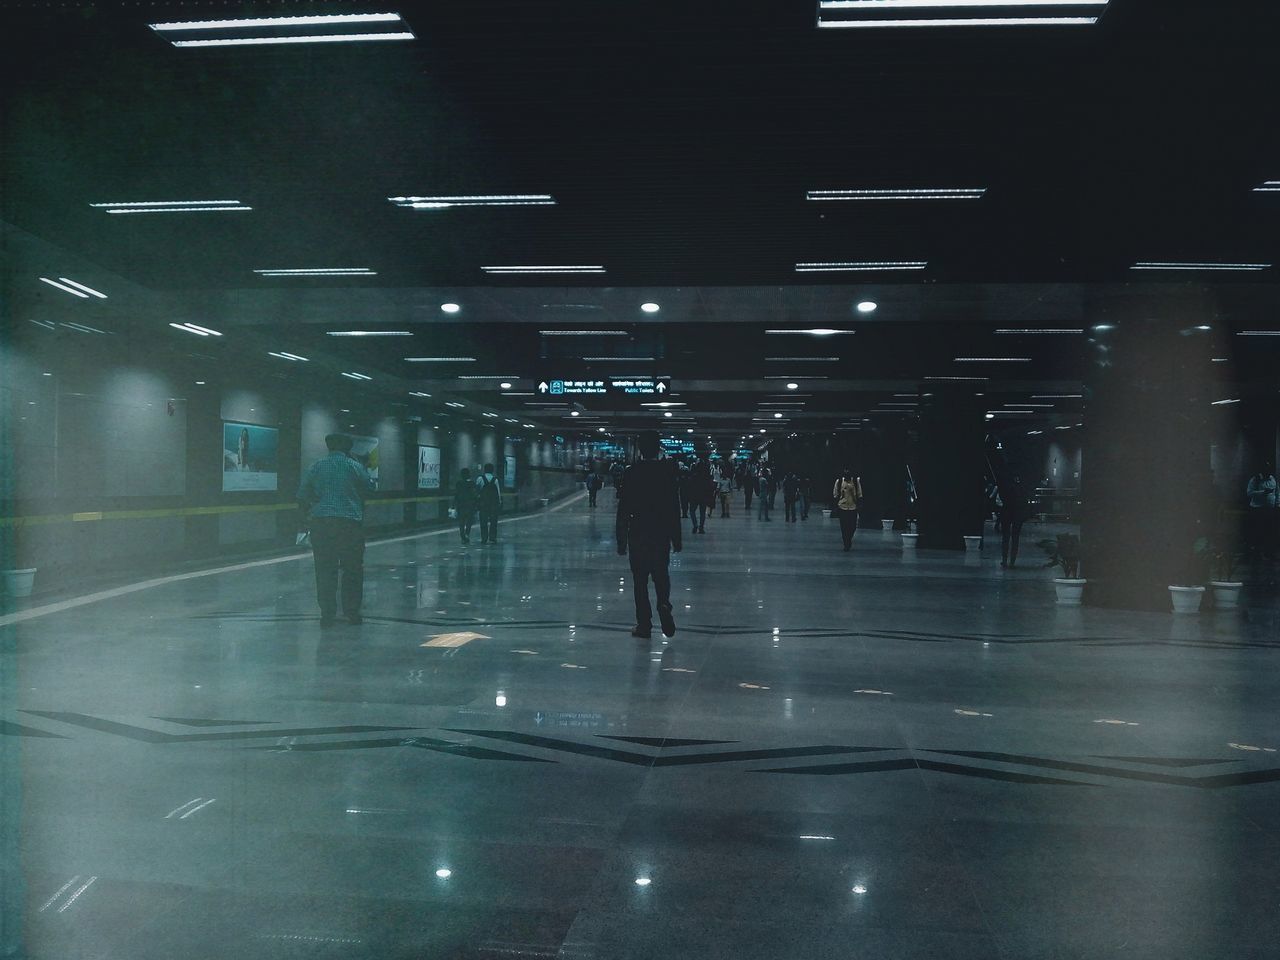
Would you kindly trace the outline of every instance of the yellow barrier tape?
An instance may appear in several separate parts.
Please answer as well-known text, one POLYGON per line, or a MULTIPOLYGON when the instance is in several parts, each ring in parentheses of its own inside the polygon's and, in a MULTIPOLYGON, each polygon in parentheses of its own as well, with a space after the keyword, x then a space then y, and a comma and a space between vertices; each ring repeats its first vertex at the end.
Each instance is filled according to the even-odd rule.
MULTIPOLYGON (((71 522, 84 522, 118 520, 153 519, 297 510, 297 502, 282 503, 238 505, 213 505, 189 507, 107 511, 90 511, 67 514, 37 515, 18 517, 0 517, 0 526, 22 527, 71 522)), ((367 502, 366 507, 414 503, 430 503, 453 499, 443 496, 378 499, 367 502)))

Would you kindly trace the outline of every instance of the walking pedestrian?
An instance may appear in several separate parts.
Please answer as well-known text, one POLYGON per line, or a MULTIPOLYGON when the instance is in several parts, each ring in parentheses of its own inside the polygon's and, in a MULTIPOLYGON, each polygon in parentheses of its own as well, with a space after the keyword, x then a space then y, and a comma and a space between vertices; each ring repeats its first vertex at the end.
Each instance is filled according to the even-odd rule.
POLYGON ((833 499, 839 520, 844 550, 847 552, 851 550, 858 523, 858 510, 863 494, 860 477, 856 477, 847 466, 836 481, 833 490, 833 499))
POLYGON ((483 544, 497 543, 497 519, 501 509, 501 488, 492 463, 485 463, 482 474, 476 481, 477 495, 477 504, 483 544))
POLYGON ((745 514, 749 519, 753 497, 757 489, 757 471, 752 467, 748 467, 744 472, 742 487, 745 498, 745 514))
POLYGON ((772 499, 775 494, 772 470, 766 466, 762 466, 758 474, 758 509, 757 520, 771 521, 769 514, 772 507, 772 499))
POLYGON ((1261 552, 1269 559, 1273 559, 1276 553, 1278 488, 1277 481, 1270 464, 1266 464, 1249 479, 1246 490, 1248 499, 1246 531, 1251 553, 1261 552))
POLYGON ((720 518, 730 518, 730 502, 734 484, 734 478, 729 468, 723 467, 718 482, 718 490, 721 508, 720 518))
POLYGON ((652 579, 655 589, 658 614, 663 635, 671 638, 676 631, 670 596, 669 555, 682 550, 682 520, 679 510, 679 486, 675 464, 661 458, 657 431, 645 431, 639 436, 637 444, 641 459, 627 468, 622 495, 619 499, 616 523, 617 550, 619 555, 630 554, 636 615, 632 636, 648 640, 652 630, 652 614, 647 582, 652 579))
POLYGON ((594 469, 590 469, 587 474, 585 483, 589 498, 589 507, 594 509, 597 505, 597 495, 602 486, 602 481, 598 472, 594 469))
POLYGON ((1030 513, 1029 497, 1024 483, 1019 475, 1015 474, 1008 479, 999 492, 1001 506, 999 511, 1002 552, 1001 567, 1015 567, 1017 558, 1022 527, 1030 513))
POLYGON ((799 479, 795 473, 789 471, 782 482, 785 514, 784 518, 786 522, 797 522, 797 503, 799 495, 799 479))
POLYGON ((364 503, 377 487, 365 468, 349 454, 353 445, 351 437, 343 434, 329 434, 325 439, 328 455, 313 463, 300 482, 297 499, 309 529, 314 558, 316 589, 322 627, 333 625, 337 616, 339 581, 342 613, 350 624, 362 623, 364 534, 362 526, 364 503))
POLYGON ((714 504, 715 488, 709 462, 705 460, 697 460, 690 471, 689 484, 689 517, 692 521, 694 533, 705 534, 705 524, 708 508, 714 504))
POLYGON ((798 491, 800 514, 800 520, 807 521, 809 514, 809 507, 812 496, 812 481, 807 473, 802 473, 799 479, 798 491))
POLYGON ((455 486, 453 507, 462 544, 469 544, 476 511, 476 490, 469 468, 463 468, 460 472, 458 481, 455 486))

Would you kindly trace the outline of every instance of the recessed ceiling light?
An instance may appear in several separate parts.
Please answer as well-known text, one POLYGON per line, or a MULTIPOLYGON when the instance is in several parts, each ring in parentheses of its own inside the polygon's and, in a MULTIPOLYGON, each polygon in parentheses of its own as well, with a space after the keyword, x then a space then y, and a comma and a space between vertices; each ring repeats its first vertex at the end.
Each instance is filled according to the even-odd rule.
POLYGON ((404 330, 349 330, 345 331, 328 331, 326 335, 337 337, 402 337, 413 336, 412 332, 404 330))
POLYGON ((415 209, 431 210, 446 209, 455 207, 555 205, 557 201, 550 195, 476 195, 413 197, 388 197, 389 201, 398 206, 415 209))
POLYGON ((404 357, 405 362, 444 363, 449 363, 476 362, 476 357, 455 356, 451 357, 404 357))
POLYGON ((798 390, 799 384, 795 382, 790 382, 786 384, 787 390, 798 390))
POLYGON ((455 314, 460 312, 461 308, 459 304, 452 302, 448 302, 440 304, 440 310, 447 314, 455 314))
POLYGON ((603 426, 597 428, 597 432, 601 433, 605 433, 605 429, 603 426))
POLYGON ((606 273, 605 267, 598 265, 554 265, 550 266, 482 266, 482 270, 486 273, 495 275, 508 274, 598 274, 606 273))
POLYGON ((857 304, 856 308, 859 313, 868 314, 875 312, 878 306, 877 302, 868 300, 860 302, 857 304))
POLYGON ((772 415, 776 419, 782 419, 783 415, 782 413, 778 412, 777 412, 772 415))
POLYGON ((1194 262, 1138 262, 1131 269, 1137 271, 1179 271, 1183 272, 1218 271, 1263 271, 1270 268, 1272 264, 1260 263, 1194 262))
POLYGON ((230 211, 245 211, 252 210, 251 206, 244 204, 238 200, 215 200, 211 201, 151 201, 129 202, 102 202, 88 204, 92 207, 103 209, 110 214, 151 213, 223 212, 230 211))
POLYGON ((928 265, 926 261, 868 261, 864 262, 814 262, 796 263, 795 268, 796 272, 804 273, 811 272, 869 272, 914 271, 924 270, 928 265))
POLYGON ((510 390, 512 387, 512 383, 508 381, 504 381, 499 384, 501 390, 510 390))
POLYGON ((914 189, 857 189, 835 190, 811 190, 806 192, 806 199, 812 201, 908 201, 931 200, 968 200, 981 198, 986 192, 986 188, 916 188, 914 189))
POLYGON ((575 410, 571 412, 570 416, 574 417, 578 417, 580 416, 580 412, 575 410))
POLYGON ((673 417, 673 413, 669 411, 667 411, 663 414, 665 418, 669 418, 673 417))
POLYGON ((640 308, 643 312, 651 314, 659 312, 660 308, 659 304, 652 302, 642 303, 640 308))

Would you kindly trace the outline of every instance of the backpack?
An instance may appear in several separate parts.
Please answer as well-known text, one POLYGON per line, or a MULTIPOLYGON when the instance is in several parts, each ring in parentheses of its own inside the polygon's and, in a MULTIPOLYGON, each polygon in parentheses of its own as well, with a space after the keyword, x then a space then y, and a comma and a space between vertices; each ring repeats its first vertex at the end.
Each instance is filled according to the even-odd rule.
POLYGON ((495 508, 499 505, 500 497, 498 483, 496 476, 491 479, 485 478, 478 497, 480 505, 487 508, 495 508))

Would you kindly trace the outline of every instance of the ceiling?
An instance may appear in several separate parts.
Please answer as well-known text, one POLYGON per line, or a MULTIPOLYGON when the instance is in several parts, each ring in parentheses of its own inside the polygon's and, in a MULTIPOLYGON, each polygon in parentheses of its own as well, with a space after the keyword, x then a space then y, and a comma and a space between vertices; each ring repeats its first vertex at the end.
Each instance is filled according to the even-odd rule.
MULTIPOLYGON (((156 350, 190 350, 174 320, 218 328, 225 338, 201 345, 354 390, 431 393, 413 403, 459 402, 525 422, 557 425, 569 410, 532 407, 525 396, 544 377, 623 373, 615 357, 654 357, 624 372, 669 377, 674 390, 699 429, 742 432, 772 418, 779 428, 827 430, 879 417, 934 376, 987 375, 994 408, 1045 393, 1079 393, 1086 348, 1084 335, 1010 336, 993 331, 1031 327, 1087 329, 1114 298, 1177 293, 1221 333, 1276 325, 1276 268, 1243 272, 1134 272, 1136 262, 1280 263, 1280 193, 1254 189, 1280 177, 1280 133, 1272 104, 1280 17, 1270 4, 1111 0, 1097 26, 890 31, 816 29, 817 0, 722 4, 497 1, 399 5, 412 41, 180 48, 148 22, 373 11, 352 3, 6 5, 0 16, 3 137, 0 148, 7 321, 80 322, 113 332, 150 330, 156 350), (840 202, 806 200, 808 190, 981 188, 977 199, 840 202), (388 197, 549 193, 555 205, 408 209, 388 197), (252 210, 116 216, 92 203, 232 199, 252 210), (600 265, 605 274, 489 275, 485 265, 600 265), (797 273, 797 263, 926 263, 924 269, 797 273), (256 269, 362 266, 365 276, 263 276, 256 269), (110 294, 87 302, 38 281, 48 275, 71 277, 110 294), (412 338, 329 338, 328 330, 408 329, 412 338), (857 330, 832 337, 767 335, 766 330, 815 327, 857 330), (622 330, 623 337, 551 337, 541 330, 622 330), (404 356, 475 356, 469 364, 409 364, 404 356), (959 365, 961 356, 1024 356, 1026 363, 959 365), (805 407, 768 408, 789 381, 805 407), (458 375, 511 377, 509 391, 458 375), (306 365, 265 356, 272 349, 310 357, 306 365), (374 377, 361 385, 338 377, 343 369, 374 377)), ((658 415, 633 399, 584 401, 576 421, 626 426, 658 415)), ((1236 380, 1274 389, 1276 355, 1267 347, 1231 353, 1236 380)), ((1074 421, 1079 409, 1068 404, 1031 414, 1047 424, 1074 421)))

